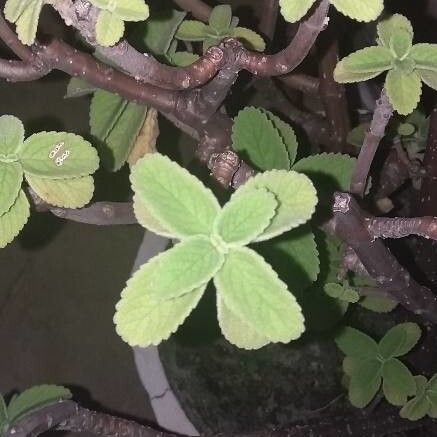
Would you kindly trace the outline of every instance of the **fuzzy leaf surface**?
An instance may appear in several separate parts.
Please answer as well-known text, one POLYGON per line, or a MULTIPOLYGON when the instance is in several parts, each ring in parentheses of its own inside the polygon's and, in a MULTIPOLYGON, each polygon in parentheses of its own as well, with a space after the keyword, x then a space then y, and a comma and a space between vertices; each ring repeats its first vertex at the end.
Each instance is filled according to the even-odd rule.
POLYGON ((390 102, 398 113, 402 115, 407 115, 414 111, 418 105, 421 95, 421 80, 419 74, 415 71, 408 73, 396 70, 390 70, 387 75, 385 85, 390 102))
POLYGON ((118 42, 122 37, 124 33, 125 27, 124 21, 118 16, 114 13, 106 10, 101 10, 99 13, 95 29, 96 31, 96 39, 99 44, 107 47, 112 46, 118 42))
POLYGON ((5 163, 0 161, 0 185, 1 189, 0 194, 0 216, 9 210, 14 203, 18 196, 19 191, 20 191, 23 178, 23 172, 22 168, 20 164, 16 162, 5 163))
POLYGON ((25 194, 21 189, 15 202, 9 210, 9 211, 0 216, 0 248, 4 248, 8 244, 17 236, 27 222, 30 215, 30 206, 25 194))
POLYGON ((378 348, 381 355, 386 359, 397 357, 407 354, 417 343, 421 335, 421 329, 417 324, 408 322, 396 325, 388 331, 380 341, 378 348))
POLYGON ((378 42, 381 45, 387 48, 390 48, 390 42, 393 35, 399 31, 403 31, 409 34, 412 41, 414 34, 413 28, 410 21, 404 16, 399 14, 393 14, 390 18, 380 21, 377 26, 378 42))
POLYGON ((43 5, 44 5, 44 0, 35 0, 28 3, 28 5, 16 21, 16 31, 18 36, 20 40, 23 44, 30 45, 34 43, 36 36, 39 19, 43 5))
POLYGON ((265 50, 266 46, 264 39, 257 33, 250 29, 243 27, 236 27, 233 31, 231 36, 240 40, 250 49, 262 52, 265 50))
POLYGON ((313 4, 314 4, 315 0, 279 0, 280 11, 285 20, 293 23, 300 20, 309 10, 313 4))
POLYGON ((212 192, 208 189, 195 177, 186 170, 165 156, 155 153, 147 155, 134 166, 131 175, 132 186, 143 204, 162 226, 178 238, 183 238, 195 235, 210 235, 213 229, 213 223, 220 210, 220 206, 212 192))
POLYGON ((179 27, 176 34, 176 38, 185 41, 203 41, 206 37, 206 32, 207 26, 203 23, 199 21, 193 20, 185 20, 179 27))
POLYGON ((247 248, 234 248, 228 253, 223 266, 214 278, 214 282, 217 292, 231 312, 243 322, 247 324, 261 336, 267 338, 272 342, 280 342, 287 343, 292 340, 299 338, 304 331, 304 320, 301 309, 293 295, 288 290, 286 284, 281 281, 270 265, 266 263, 262 257, 252 250, 247 248))
POLYGON ((5 156, 10 155, 16 153, 19 147, 23 142, 25 133, 23 123, 17 118, 13 116, 9 115, 4 115, 0 117, 0 154, 5 156))
POLYGON ((331 2, 335 7, 338 11, 349 17, 358 21, 368 22, 371 21, 376 20, 381 13, 384 7, 384 3, 383 0, 362 0, 358 1, 354 0, 331 0, 331 2))

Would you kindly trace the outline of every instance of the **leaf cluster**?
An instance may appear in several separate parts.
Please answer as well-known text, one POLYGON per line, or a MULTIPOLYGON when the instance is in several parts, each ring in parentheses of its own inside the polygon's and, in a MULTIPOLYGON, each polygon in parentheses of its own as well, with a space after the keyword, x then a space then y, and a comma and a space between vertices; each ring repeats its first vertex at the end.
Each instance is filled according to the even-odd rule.
POLYGON ((17 395, 13 396, 7 406, 2 395, 0 393, 0 437, 6 435, 7 430, 12 427, 23 418, 47 406, 55 404, 63 400, 71 399, 72 395, 70 391, 65 387, 53 385, 38 385, 30 388, 17 395))
POLYGON ((210 15, 208 24, 194 20, 186 20, 180 25, 176 34, 176 38, 183 41, 202 42, 204 52, 210 47, 218 44, 225 38, 230 37, 239 39, 250 48, 254 50, 261 51, 265 51, 265 43, 262 37, 255 32, 247 28, 238 26, 238 18, 232 16, 232 8, 228 5, 219 5, 214 7, 210 15))
POLYGON ((416 385, 414 377, 409 370, 398 358, 406 354, 415 346, 421 335, 421 331, 418 325, 414 323, 402 323, 391 328, 378 343, 366 334, 351 327, 345 327, 337 336, 335 340, 339 348, 346 356, 343 362, 343 370, 348 379, 349 399, 354 406, 362 408, 369 404, 381 388, 387 401, 396 406, 402 406, 407 403, 408 397, 416 395, 416 385))
POLYGON ((218 320, 224 336, 232 343, 245 349, 255 349, 271 342, 288 342, 299 337, 304 330, 304 320, 300 306, 269 264, 257 252, 245 246, 251 243, 268 240, 303 224, 313 215, 317 201, 316 191, 307 176, 292 171, 272 170, 255 176, 236 191, 222 208, 212 192, 186 170, 162 155, 156 153, 147 155, 132 168, 131 181, 135 193, 134 206, 136 217, 143 226, 160 235, 180 240, 173 248, 153 258, 139 269, 128 282, 117 308, 115 319, 117 333, 132 346, 146 346, 159 343, 175 331, 198 303, 209 281, 213 278, 217 293, 218 320))
POLYGON ((17 118, 10 115, 0 116, 0 184, 2 188, 0 195, 0 247, 3 248, 15 238, 28 220, 30 212, 29 202, 22 188, 23 178, 38 196, 51 205, 63 207, 78 208, 88 203, 92 197, 94 189, 93 178, 89 175, 95 172, 99 165, 99 161, 96 151, 91 144, 78 135, 64 132, 42 132, 34 134, 26 139, 23 123, 17 118))
POLYGON ((434 89, 437 89, 437 45, 425 43, 413 45, 413 29, 409 20, 402 15, 397 14, 379 23, 377 30, 377 45, 365 48, 349 55, 338 63, 334 72, 335 80, 342 83, 358 82, 371 79, 388 70, 385 82, 385 88, 390 101, 396 111, 403 115, 408 115, 416 108, 421 96, 422 82, 434 89))

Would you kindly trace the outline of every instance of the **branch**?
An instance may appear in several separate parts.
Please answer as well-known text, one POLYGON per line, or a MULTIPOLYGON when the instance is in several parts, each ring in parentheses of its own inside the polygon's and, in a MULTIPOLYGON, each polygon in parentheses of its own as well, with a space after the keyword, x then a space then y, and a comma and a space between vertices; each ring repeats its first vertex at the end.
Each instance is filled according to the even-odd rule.
POLYGON ((209 18, 212 8, 207 5, 207 4, 200 0, 173 0, 177 5, 184 10, 192 14, 194 18, 204 22, 208 22, 209 18))
POLYGON ((433 323, 437 323, 437 298, 431 290, 419 285, 401 265, 385 246, 382 241, 369 232, 365 215, 353 197, 346 193, 336 193, 333 206, 333 229, 336 235, 354 251, 371 277, 396 300, 407 309, 433 323))
POLYGON ((314 77, 303 74, 295 73, 287 75, 277 77, 282 83, 291 88, 300 91, 304 93, 314 94, 318 94, 320 84, 319 79, 314 77))
POLYGON ((50 68, 42 69, 37 69, 32 65, 22 61, 0 59, 0 78, 6 79, 11 82, 31 81, 39 79, 43 77, 50 72, 50 68))
POLYGON ((410 218, 398 217, 394 218, 378 217, 370 218, 366 218, 366 223, 368 231, 376 238, 402 238, 411 235, 416 235, 421 236, 427 239, 437 240, 437 217, 425 216, 426 217, 410 218))
POLYGON ((370 171, 370 168, 379 145, 385 134, 385 131, 388 123, 393 114, 393 108, 389 101, 384 88, 378 101, 373 116, 369 130, 366 134, 364 142, 359 155, 352 179, 351 186, 351 192, 360 196, 363 197, 365 191, 367 178, 370 171))

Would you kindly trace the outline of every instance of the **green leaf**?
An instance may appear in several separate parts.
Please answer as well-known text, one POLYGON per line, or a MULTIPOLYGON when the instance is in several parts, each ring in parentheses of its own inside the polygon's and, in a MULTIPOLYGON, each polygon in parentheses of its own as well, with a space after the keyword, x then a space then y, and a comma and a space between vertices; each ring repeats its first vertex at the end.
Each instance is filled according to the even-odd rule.
POLYGON ((416 71, 419 75, 421 79, 426 85, 435 90, 437 90, 437 71, 427 70, 426 70, 421 69, 416 71))
POLYGON ((0 185, 1 189, 0 194, 0 215, 1 215, 8 211, 15 202, 18 196, 19 191, 20 191, 23 178, 23 171, 21 165, 16 162, 5 163, 0 160, 0 185))
POLYGON ((433 71, 437 71, 437 44, 421 43, 413 46, 409 54, 410 59, 414 60, 415 64, 415 68, 433 71))
POLYGON ((293 23, 300 20, 307 13, 311 7, 315 2, 315 0, 280 0, 279 3, 280 7, 280 11, 285 20, 293 23))
POLYGON ((85 206, 91 201, 94 191, 94 182, 92 176, 86 176, 77 178, 56 180, 27 175, 26 180, 37 195, 49 204, 63 208, 80 208, 85 206))
POLYGON ((0 216, 0 248, 4 248, 8 244, 18 235, 28 220, 30 213, 30 205, 23 191, 21 190, 15 202, 9 210, 9 211, 0 216))
POLYGON ((335 338, 335 342, 342 352, 347 356, 363 358, 376 356, 378 349, 378 345, 371 337, 356 329, 351 327, 344 327, 335 338))
POLYGON ((397 58, 402 60, 407 56, 410 51, 412 47, 412 41, 411 34, 406 31, 399 30, 393 34, 390 40, 390 47, 393 53, 397 58))
POLYGON ((206 284, 177 298, 157 302, 150 299, 148 289, 136 290, 136 293, 124 296, 116 307, 117 311, 114 318, 118 335, 132 347, 138 346, 145 347, 152 345, 157 345, 174 333, 197 305, 206 288, 206 284))
POLYGON ((387 359, 404 355, 410 351, 417 343, 421 335, 421 329, 416 323, 402 323, 391 328, 384 336, 379 343, 378 349, 383 358, 387 359))
POLYGON ((96 87, 90 84, 85 80, 81 78, 77 77, 72 77, 68 83, 67 89, 64 98, 73 98, 85 96, 93 93, 97 91, 96 87))
POLYGON ((307 222, 311 217, 314 212, 317 201, 316 191, 311 181, 304 175, 292 171, 278 170, 271 170, 251 178, 237 191, 242 194, 247 190, 265 188, 274 194, 278 203, 278 209, 270 224, 255 241, 262 241, 267 240, 279 235, 307 222))
POLYGON ((417 72, 406 73, 398 70, 390 70, 386 78, 385 86, 390 102, 398 113, 402 115, 408 115, 416 108, 420 100, 421 94, 421 79, 417 72))
POLYGON ((218 215, 214 224, 214 233, 228 245, 237 246, 247 245, 263 232, 270 223, 275 213, 278 204, 275 199, 274 195, 265 189, 258 189, 244 192, 240 195, 237 191, 226 204, 218 215))
POLYGON ((314 235, 309 225, 305 224, 282 235, 276 238, 257 245, 256 249, 272 266, 282 280, 296 293, 301 292, 307 288, 317 279, 320 269, 319 255, 314 235))
POLYGON ((359 296, 357 292, 350 287, 346 287, 336 283, 327 283, 324 288, 325 292, 331 297, 347 302, 351 303, 355 303, 359 301, 359 296))
POLYGON ((355 159, 343 154, 327 153, 321 153, 304 158, 297 162, 292 168, 292 170, 302 173, 309 177, 317 189, 317 193, 320 201, 330 201, 334 191, 348 191, 356 161, 355 159))
POLYGON ((387 313, 392 311, 398 304, 398 302, 384 297, 374 296, 366 296, 358 303, 363 307, 369 310, 379 313, 387 313))
POLYGON ((156 218, 152 216, 149 210, 145 207, 138 194, 135 194, 133 198, 133 203, 134 213, 138 222, 144 227, 149 230, 159 235, 166 236, 164 237, 172 238, 173 234, 162 226, 156 218))
POLYGON ((185 12, 172 9, 164 9, 166 10, 154 12, 150 18, 143 24, 139 30, 139 35, 143 44, 155 55, 163 55, 167 53, 178 28, 186 16, 185 12))
POLYGON ((369 123, 362 123, 352 129, 348 134, 347 139, 347 143, 355 146, 360 148, 363 144, 365 137, 366 134, 369 128, 369 123))
POLYGON ((0 394, 0 435, 2 435, 2 432, 5 425, 7 425, 8 421, 7 407, 4 399, 1 393, 0 394))
POLYGON ((414 34, 413 28, 410 21, 404 16, 399 14, 394 14, 389 18, 378 23, 377 27, 378 39, 378 44, 390 49, 390 42, 393 35, 399 31, 403 31, 409 34, 412 42, 414 34))
POLYGON ((219 5, 213 8, 210 15, 209 19, 209 23, 210 27, 217 31, 219 34, 226 33, 229 29, 231 24, 232 16, 232 9, 230 5, 219 5))
POLYGON ((85 176, 95 172, 99 165, 99 161, 97 153, 90 143, 79 136, 74 134, 63 132, 40 132, 27 138, 18 152, 19 157, 25 173, 36 176, 53 179, 59 179, 85 176))
POLYGON ((103 168, 113 171, 118 171, 125 163, 133 147, 147 115, 147 108, 134 102, 130 102, 115 94, 102 90, 98 90, 93 97, 90 108, 90 120, 91 134, 95 136, 100 142, 100 151, 103 168))
POLYGON ((397 129, 397 133, 401 136, 410 136, 414 134, 416 130, 416 128, 413 124, 406 122, 408 123, 400 123, 397 129))
POLYGON ((301 310, 294 297, 288 290, 285 284, 278 277, 276 273, 264 259, 249 248, 236 248, 230 250, 226 257, 224 265, 214 278, 214 282, 217 292, 231 312, 244 323, 250 326, 259 336, 267 338, 272 342, 281 342, 286 343, 299 337, 304 331, 304 320, 301 310))
POLYGON ((374 358, 370 359, 364 359, 357 362, 350 379, 349 390, 349 399, 352 405, 358 408, 365 408, 375 396, 379 390, 381 385, 381 363, 374 358))
POLYGON ((416 391, 416 386, 414 378, 408 368, 396 358, 392 358, 384 363, 382 370, 383 378, 383 392, 388 402, 396 406, 401 406, 406 404, 408 396, 414 395, 416 391))
POLYGON ((101 10, 98 16, 96 26, 96 39, 99 44, 107 47, 112 46, 118 42, 122 37, 124 33, 125 28, 124 21, 115 14, 106 10, 101 10))
POLYGON ((225 303, 221 295, 217 292, 217 310, 219 325, 224 336, 229 342, 237 346, 237 347, 249 350, 258 349, 264 346, 270 342, 270 340, 260 334, 248 324, 246 323, 232 312, 225 303))
POLYGON ((334 71, 334 78, 337 82, 344 83, 351 83, 366 80, 375 77, 384 71, 389 70, 392 66, 393 56, 390 50, 384 47, 378 46, 371 46, 357 51, 342 59, 337 65, 334 71))
POLYGON ((186 170, 168 158, 157 153, 145 155, 133 168, 131 178, 132 186, 144 205, 159 222, 161 226, 170 231, 174 237, 181 238, 197 235, 211 235, 214 221, 220 210, 220 206, 212 192, 186 170))
POLYGON ((70 399, 72 396, 71 391, 64 387, 53 385, 39 385, 26 390, 11 400, 8 407, 8 413, 11 424, 12 423, 16 422, 28 414, 43 407, 57 403, 61 400, 70 399))
POLYGON ((34 43, 36 36, 37 28, 41 11, 44 4, 44 0, 35 0, 32 2, 30 2, 24 11, 16 21, 16 30, 18 37, 23 44, 30 45, 34 43))
POLYGON ((189 52, 185 51, 181 51, 173 54, 170 59, 171 63, 175 65, 176 66, 183 67, 191 65, 199 59, 199 55, 189 52))
POLYGON ((376 19, 381 13, 384 7, 383 0, 359 0, 361 1, 353 0, 331 0, 331 2, 335 7, 338 11, 349 17, 358 21, 368 22, 376 19))
POLYGON ((19 147, 23 142, 25 133, 23 124, 19 119, 13 116, 9 115, 4 115, 0 117, 0 160, 2 155, 5 157, 16 153, 19 147))
POLYGON ((289 157, 290 165, 294 164, 297 154, 298 146, 298 142, 293 128, 287 123, 269 111, 264 110, 265 113, 272 122, 275 127, 279 132, 284 143, 289 157))
POLYGON ((264 39, 257 33, 249 29, 242 27, 236 27, 233 31, 231 36, 240 40, 250 49, 262 52, 265 50, 266 46, 264 39))
POLYGON ((149 16, 149 8, 144 0, 117 0, 116 5, 113 11, 118 17, 125 21, 129 21, 134 22, 147 20, 149 16))
POLYGON ((278 130, 263 111, 259 109, 251 107, 246 107, 235 117, 232 133, 233 148, 252 164, 261 170, 283 169, 287 170, 291 167, 287 151, 284 143, 278 130))
POLYGON ((429 411, 431 406, 429 401, 424 394, 421 396, 415 397, 409 401, 404 405, 400 411, 400 417, 407 419, 411 421, 416 421, 421 419, 427 415, 429 411))
POLYGON ((205 284, 213 277, 223 264, 223 255, 217 251, 211 242, 206 237, 193 237, 179 243, 172 248, 154 257, 140 268, 129 280, 126 287, 121 294, 122 298, 128 300, 131 305, 134 300, 142 300, 145 293, 150 301, 163 301, 179 297, 205 284))
POLYGON ((200 21, 190 20, 185 20, 179 27, 176 34, 176 38, 185 41, 203 41, 206 37, 206 25, 200 21))

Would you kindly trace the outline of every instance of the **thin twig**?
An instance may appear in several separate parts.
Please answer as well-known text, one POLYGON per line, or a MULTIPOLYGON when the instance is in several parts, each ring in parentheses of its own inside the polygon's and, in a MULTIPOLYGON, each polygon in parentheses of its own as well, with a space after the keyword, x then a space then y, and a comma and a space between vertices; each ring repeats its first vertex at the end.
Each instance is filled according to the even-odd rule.
POLYGON ((184 10, 190 13, 197 19, 201 21, 208 22, 209 18, 212 8, 207 5, 207 4, 200 0, 173 0, 177 5, 184 10))

